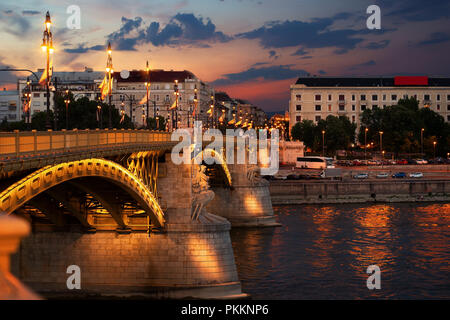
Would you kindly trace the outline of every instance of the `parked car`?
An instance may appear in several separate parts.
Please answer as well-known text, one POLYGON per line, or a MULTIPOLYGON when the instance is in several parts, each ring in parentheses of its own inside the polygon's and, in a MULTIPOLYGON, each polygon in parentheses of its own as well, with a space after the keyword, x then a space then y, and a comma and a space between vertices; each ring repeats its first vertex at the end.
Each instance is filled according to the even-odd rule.
POLYGON ((377 161, 373 160, 368 160, 368 165, 377 165, 377 161))
POLYGON ((391 176, 394 178, 404 178, 406 177, 406 173, 404 172, 398 172, 393 175, 391 176))
POLYGON ((428 164, 428 161, 423 159, 417 159, 415 160, 417 164, 428 164))
POLYGON ((366 173, 358 173, 360 174, 356 174, 354 177, 354 179, 366 179, 368 178, 368 174, 366 173))
POLYGON ((416 173, 410 173, 409 176, 411 178, 423 178, 424 174, 423 176, 423 173, 419 172, 414 172, 416 173))
POLYGON ((409 162, 405 159, 400 159, 402 160, 397 160, 397 164, 400 165, 407 165, 408 163, 409 162))
POLYGON ((389 176, 389 174, 387 173, 378 173, 376 176, 376 178, 381 179, 388 178, 389 176))
POLYGON ((299 179, 299 175, 294 174, 291 174, 287 175, 286 179, 289 180, 297 180, 299 179))

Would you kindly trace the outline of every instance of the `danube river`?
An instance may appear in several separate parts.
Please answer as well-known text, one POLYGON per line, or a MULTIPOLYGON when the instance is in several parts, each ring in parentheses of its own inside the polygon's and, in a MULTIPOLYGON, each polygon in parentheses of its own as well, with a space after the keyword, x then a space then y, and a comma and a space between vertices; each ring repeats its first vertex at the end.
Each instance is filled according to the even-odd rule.
POLYGON ((450 204, 437 203, 433 204, 410 204, 307 205, 283 206, 273 207, 282 227, 259 229, 233 229, 231 233, 237 266, 244 293, 250 294, 255 299, 381 299, 407 299, 450 298, 450 204), (367 277, 366 270, 369 265, 378 265, 381 270, 381 290, 369 290, 366 285, 367 277))

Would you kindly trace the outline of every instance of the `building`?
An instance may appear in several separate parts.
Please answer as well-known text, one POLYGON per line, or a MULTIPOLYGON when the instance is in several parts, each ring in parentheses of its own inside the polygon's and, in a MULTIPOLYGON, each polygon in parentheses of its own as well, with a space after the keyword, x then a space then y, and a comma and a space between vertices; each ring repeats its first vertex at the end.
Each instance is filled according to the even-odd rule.
MULTIPOLYGON (((105 73, 103 72, 94 71, 86 67, 84 72, 53 72, 52 82, 50 90, 50 110, 53 110, 54 106, 54 93, 56 90, 61 91, 70 90, 75 98, 87 97, 92 100, 96 99, 99 92, 98 85, 103 78, 105 73)), ((47 95, 45 86, 40 85, 35 77, 29 77, 31 84, 31 98, 30 115, 32 116, 35 112, 46 111, 47 107, 47 95)), ((18 79, 18 88, 21 98, 27 86, 27 79, 18 79)), ((22 98, 20 100, 20 108, 19 106, 20 117, 18 120, 22 120, 23 106, 22 98)), ((44 70, 39 68, 36 73, 36 77, 40 78, 44 70)))
POLYGON ((290 129, 298 122, 305 120, 312 120, 316 123, 330 115, 339 116, 346 116, 359 127, 360 123, 360 116, 364 110, 377 107, 381 108, 397 104, 400 98, 415 97, 419 102, 421 107, 427 107, 443 116, 446 122, 450 122, 450 78, 406 77, 382 78, 341 78, 319 77, 298 78, 296 83, 290 87, 290 129))
MULTIPOLYGON (((116 108, 124 110, 137 126, 142 126, 144 122, 143 114, 149 117, 157 115, 167 118, 171 112, 167 111, 175 100, 174 88, 175 80, 178 80, 178 88, 180 95, 177 115, 181 126, 186 126, 188 119, 192 122, 192 112, 194 108, 194 97, 196 88, 198 101, 197 120, 207 120, 207 111, 211 104, 211 98, 214 94, 214 90, 189 71, 176 71, 150 70, 149 105, 148 115, 145 102, 140 103, 146 95, 146 88, 145 84, 148 80, 146 71, 137 70, 127 72, 113 73, 113 86, 111 102, 116 108)), ((50 110, 54 109, 54 92, 70 90, 75 99, 87 97, 91 100, 98 100, 100 93, 99 86, 105 76, 105 72, 95 71, 86 67, 84 72, 54 72, 50 92, 50 110)), ((36 77, 30 77, 31 85, 31 115, 36 112, 47 110, 47 96, 45 86, 41 86, 36 78, 40 78, 43 70, 39 69, 36 73, 36 77)), ((27 79, 18 79, 18 85, 20 97, 26 91, 27 79)), ((18 120, 22 119, 23 107, 22 102, 20 100, 18 120)))
POLYGON ((20 104, 19 93, 17 90, 4 90, 0 92, 0 121, 6 120, 7 122, 13 121, 17 121, 21 120, 20 104))
POLYGON ((145 83, 150 81, 149 102, 148 116, 153 117, 157 115, 165 118, 172 117, 178 117, 178 127, 186 127, 189 121, 191 125, 193 118, 195 90, 197 90, 197 113, 195 119, 206 121, 208 117, 207 112, 211 104, 211 97, 215 97, 213 88, 206 84, 189 71, 176 71, 150 70, 148 78, 146 70, 133 70, 129 72, 114 73, 114 82, 112 98, 112 102, 117 108, 120 107, 127 113, 138 126, 143 124, 143 115, 147 114, 146 103, 139 103, 146 97, 147 91, 145 83), (175 101, 174 86, 176 80, 180 96, 179 97, 178 107, 176 112, 168 111, 175 101))

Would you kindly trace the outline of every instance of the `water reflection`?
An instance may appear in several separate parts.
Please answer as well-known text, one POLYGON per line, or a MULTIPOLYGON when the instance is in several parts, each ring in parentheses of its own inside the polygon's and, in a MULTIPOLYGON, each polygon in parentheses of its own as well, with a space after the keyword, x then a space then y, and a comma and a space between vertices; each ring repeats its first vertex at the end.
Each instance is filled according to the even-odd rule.
POLYGON ((347 298, 351 299, 368 298, 450 298, 450 204, 431 204, 427 205, 407 204, 375 204, 371 205, 301 206, 286 206, 274 208, 283 227, 272 229, 237 229, 232 231, 232 239, 240 278, 243 282, 243 290, 255 298, 274 299, 304 299, 319 298, 324 299, 347 298), (382 274, 382 290, 369 291, 366 286, 366 268, 373 264, 380 266, 382 274))

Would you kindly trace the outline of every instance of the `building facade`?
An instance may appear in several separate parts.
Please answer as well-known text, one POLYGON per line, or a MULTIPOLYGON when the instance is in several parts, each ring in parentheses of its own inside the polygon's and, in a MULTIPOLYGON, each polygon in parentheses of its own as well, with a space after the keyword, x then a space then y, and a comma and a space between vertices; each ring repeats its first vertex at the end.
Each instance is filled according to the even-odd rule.
POLYGON ((382 78, 340 78, 318 77, 309 77, 307 78, 299 78, 295 84, 290 86, 290 129, 298 122, 305 120, 311 120, 316 123, 330 115, 337 116, 346 116, 359 127, 361 114, 365 109, 380 108, 397 104, 400 99, 414 96, 419 102, 419 107, 427 107, 440 114, 446 122, 450 122, 450 78, 406 77, 382 78))
POLYGON ((124 110, 127 115, 131 116, 132 121, 139 126, 143 126, 144 116, 153 117, 158 116, 173 120, 175 116, 178 120, 178 127, 187 127, 187 123, 192 124, 193 118, 195 90, 197 90, 197 106, 195 119, 199 120, 206 121, 208 116, 207 112, 211 104, 211 97, 214 97, 214 89, 199 79, 191 71, 176 71, 150 70, 149 75, 143 70, 134 70, 124 73, 115 73, 112 97, 112 102, 116 107, 124 110), (175 101, 174 86, 177 80, 179 96, 178 107, 173 112, 169 110, 175 101), (142 100, 146 97, 147 91, 145 83, 150 81, 149 94, 149 109, 147 115, 147 105, 142 100))
POLYGON ((20 105, 19 92, 16 90, 4 90, 0 92, 0 122, 5 120, 9 122, 17 121, 21 120, 20 115, 20 105))

